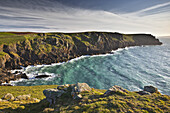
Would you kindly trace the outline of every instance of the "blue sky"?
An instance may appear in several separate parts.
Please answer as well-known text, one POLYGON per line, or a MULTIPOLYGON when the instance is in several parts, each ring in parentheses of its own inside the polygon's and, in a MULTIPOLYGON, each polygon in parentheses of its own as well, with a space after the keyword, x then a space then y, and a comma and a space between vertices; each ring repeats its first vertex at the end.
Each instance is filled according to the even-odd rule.
POLYGON ((158 36, 165 36, 170 35, 170 0, 0 0, 0 31, 39 31, 48 32, 52 31, 56 32, 69 32, 90 31, 103 31, 127 33, 149 33, 158 36))

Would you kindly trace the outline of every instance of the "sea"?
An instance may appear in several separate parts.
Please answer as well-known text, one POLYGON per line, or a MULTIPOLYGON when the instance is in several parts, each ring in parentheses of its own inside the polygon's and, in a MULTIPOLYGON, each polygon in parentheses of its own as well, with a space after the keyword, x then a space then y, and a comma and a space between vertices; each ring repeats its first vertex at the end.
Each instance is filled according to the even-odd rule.
POLYGON ((113 53, 98 55, 91 55, 93 56, 88 55, 79 57, 71 60, 67 62, 63 62, 49 65, 42 65, 23 67, 22 71, 27 74, 29 78, 28 80, 24 79, 20 79, 19 81, 10 82, 14 85, 19 86, 24 86, 47 85, 53 85, 74 84, 79 82, 82 83, 86 82, 90 86, 94 88, 103 89, 107 89, 114 85, 120 86, 131 91, 138 91, 143 90, 144 86, 151 85, 157 87, 162 94, 170 95, 170 37, 168 38, 160 38, 160 41, 163 42, 163 45, 149 46, 136 46, 132 47, 120 48, 117 50, 111 52, 113 53), (51 75, 51 77, 40 79, 35 79, 35 76, 43 74, 51 75))

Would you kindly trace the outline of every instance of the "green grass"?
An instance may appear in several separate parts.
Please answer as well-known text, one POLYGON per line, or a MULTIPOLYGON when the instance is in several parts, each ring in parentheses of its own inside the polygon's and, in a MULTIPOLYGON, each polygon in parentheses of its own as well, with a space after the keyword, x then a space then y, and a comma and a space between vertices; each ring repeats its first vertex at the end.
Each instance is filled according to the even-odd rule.
MULTIPOLYGON (((70 88, 69 88, 66 93, 56 100, 56 104, 52 106, 54 107, 49 108, 49 103, 45 100, 42 101, 38 103, 37 102, 29 101, 20 101, 6 102, 0 103, 0 109, 1 109, 6 112, 15 113, 30 113, 28 112, 34 113, 49 112, 56 111, 53 113, 59 113, 57 112, 66 113, 77 112, 77 113, 81 112, 88 113, 100 112, 101 113, 117 113, 121 112, 138 113, 164 113, 162 112, 168 113, 170 110, 170 96, 164 95, 159 94, 145 95, 142 96, 134 92, 129 92, 125 95, 119 92, 113 94, 109 96, 103 96, 103 95, 106 90, 94 89, 93 87, 92 91, 88 92, 82 92, 83 99, 79 100, 73 100, 70 94, 71 90, 70 88)), ((0 89, 0 97, 9 92, 13 94, 15 96, 26 94, 30 94, 35 98, 44 99, 45 97, 42 92, 44 89, 51 88, 55 88, 58 86, 54 85, 45 85, 41 86, 21 86, 7 87, 1 86, 0 89)))
POLYGON ((7 53, 0 51, 0 58, 6 55, 7 53))
POLYGON ((27 39, 31 39, 38 38, 40 37, 36 34, 23 34, 25 35, 21 34, 17 34, 4 32, 0 32, 0 45, 3 44, 17 43, 19 41, 23 41, 27 39))
POLYGON ((51 88, 55 88, 58 86, 56 85, 42 85, 40 86, 11 86, 7 87, 3 86, 0 86, 0 93, 1 91, 0 96, 1 99, 5 94, 10 93, 14 95, 15 97, 20 95, 31 94, 31 97, 40 99, 44 99, 45 97, 43 94, 43 90, 46 89, 51 88))
POLYGON ((124 33, 123 38, 123 40, 129 42, 134 42, 133 37, 132 35, 125 35, 124 33))

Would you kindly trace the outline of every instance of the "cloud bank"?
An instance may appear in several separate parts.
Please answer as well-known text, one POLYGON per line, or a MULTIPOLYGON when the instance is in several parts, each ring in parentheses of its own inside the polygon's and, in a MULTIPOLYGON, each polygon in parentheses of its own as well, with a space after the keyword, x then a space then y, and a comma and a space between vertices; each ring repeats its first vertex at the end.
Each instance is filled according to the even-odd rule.
MULTIPOLYGON (((133 33, 148 33, 153 34, 159 36, 165 35, 170 35, 170 27, 169 29, 170 23, 169 19, 170 17, 170 2, 166 2, 166 0, 162 0, 165 2, 154 4, 149 6, 143 5, 143 9, 137 7, 135 11, 130 11, 122 10, 125 8, 114 7, 116 8, 111 8, 111 5, 115 3, 109 0, 109 8, 105 8, 107 3, 103 2, 103 10, 100 3, 98 7, 92 6, 89 9, 90 5, 81 8, 81 0, 79 0, 79 6, 72 4, 65 4, 59 0, 3 0, 0 3, 0 31, 22 31, 45 32, 69 32, 92 31, 106 31, 110 32, 133 33)), ((127 3, 127 6, 130 7, 132 3, 127 3)), ((137 4, 138 2, 133 2, 133 3, 137 4)), ((101 2, 102 4, 102 0, 98 0, 101 2)))

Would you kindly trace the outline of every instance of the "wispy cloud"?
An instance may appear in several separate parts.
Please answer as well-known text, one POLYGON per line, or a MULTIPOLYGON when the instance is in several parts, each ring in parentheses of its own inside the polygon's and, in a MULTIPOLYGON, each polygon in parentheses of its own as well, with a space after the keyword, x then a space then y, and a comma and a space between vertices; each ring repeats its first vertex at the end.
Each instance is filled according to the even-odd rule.
POLYGON ((170 2, 165 2, 167 3, 164 3, 153 6, 147 8, 134 12, 130 13, 133 14, 138 14, 149 11, 163 7, 170 5, 170 2))
MULTIPOLYGON (((170 26, 170 22, 168 18, 166 17, 170 17, 170 12, 166 12, 159 14, 150 15, 146 15, 142 17, 137 14, 141 13, 154 10, 170 5, 170 1, 166 3, 157 5, 147 8, 141 10, 133 13, 134 14, 128 13, 126 15, 122 14, 116 14, 112 12, 101 10, 93 10, 77 8, 74 8, 66 6, 60 4, 59 6, 52 4, 52 6, 50 7, 45 7, 41 5, 37 5, 36 3, 36 7, 29 7, 29 9, 25 8, 15 7, 6 7, 0 6, 0 31, 41 31, 52 32, 50 31, 67 32, 90 31, 90 30, 99 31, 109 31, 113 32, 132 33, 150 33, 154 35, 170 35, 170 30, 168 27, 170 26)), ((44 3, 48 2, 47 0, 43 0, 45 1, 44 3)), ((31 6, 31 3, 29 3, 28 6, 31 6)))

